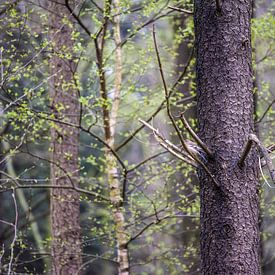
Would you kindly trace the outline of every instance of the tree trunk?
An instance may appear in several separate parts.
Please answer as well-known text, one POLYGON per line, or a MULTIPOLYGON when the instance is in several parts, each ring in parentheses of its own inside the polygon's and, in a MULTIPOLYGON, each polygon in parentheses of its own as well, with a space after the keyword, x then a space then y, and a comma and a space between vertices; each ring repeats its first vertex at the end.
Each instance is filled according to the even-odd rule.
MULTIPOLYGON (((115 226, 116 247, 118 267, 118 275, 128 275, 130 267, 129 263, 128 246, 127 248, 128 238, 126 229, 126 225, 122 193, 123 185, 119 178, 119 171, 117 162, 111 150, 106 149, 106 168, 110 194, 110 199, 112 206, 113 217, 115 226)), ((115 74, 114 97, 111 110, 109 113, 107 109, 103 110, 105 134, 105 139, 110 148, 114 149, 116 128, 117 119, 121 96, 122 74, 122 53, 120 29, 120 0, 114 0, 113 3, 116 16, 114 16, 114 39, 116 47, 115 52, 115 74)), ((102 92, 107 93, 106 86, 102 86, 102 92)), ((103 98, 108 96, 104 95, 103 98)))
POLYGON ((253 89, 251 51, 250 22, 252 11, 252 1, 237 1, 233 0, 221 1, 201 1, 195 0, 195 28, 197 63, 196 67, 197 77, 197 111, 200 137, 214 153, 214 158, 208 161, 207 166, 221 186, 217 187, 205 172, 199 170, 201 207, 201 274, 260 274, 259 253, 259 232, 258 223, 259 209, 258 186, 258 159, 256 151, 252 151, 247 159, 243 168, 238 167, 238 162, 243 147, 247 140, 249 134, 254 133, 253 110, 253 89), (216 6, 216 2, 221 2, 221 11, 216 6))
MULTIPOLYGON (((50 33, 50 38, 53 45, 53 52, 51 58, 51 73, 53 76, 50 89, 51 105, 55 120, 62 120, 68 123, 77 125, 79 122, 79 110, 78 93, 75 85, 74 76, 76 65, 69 54, 73 55, 72 27, 64 20, 70 20, 70 15, 63 3, 51 2, 50 7, 51 12, 50 19, 50 25, 52 29, 50 33)), ((53 274, 77 274, 81 265, 81 231, 79 223, 79 196, 78 192, 70 189, 53 188, 51 192, 51 210, 52 232, 52 252, 53 274)), ((51 180, 52 185, 65 186, 78 186, 78 147, 79 131, 77 128, 68 126, 61 123, 55 123, 51 129, 51 147, 52 151, 51 180)))

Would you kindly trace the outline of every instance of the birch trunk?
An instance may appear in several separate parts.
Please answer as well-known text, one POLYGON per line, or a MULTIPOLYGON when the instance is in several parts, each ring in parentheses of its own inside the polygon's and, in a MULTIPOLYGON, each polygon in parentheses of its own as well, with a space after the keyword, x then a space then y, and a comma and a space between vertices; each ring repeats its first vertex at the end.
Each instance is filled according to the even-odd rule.
MULTIPOLYGON (((129 275, 129 262, 127 245, 128 239, 125 226, 125 215, 123 207, 122 189, 123 187, 120 181, 117 162, 111 150, 106 149, 106 166, 108 181, 110 192, 110 199, 112 206, 117 246, 117 251, 118 271, 119 275, 129 275)), ((115 52, 115 85, 113 102, 111 110, 109 113, 107 110, 103 111, 104 119, 105 136, 106 142, 110 148, 114 149, 115 135, 115 130, 121 94, 122 70, 122 51, 121 46, 120 23, 120 0, 114 0, 113 2, 115 15, 114 20, 114 37, 116 49, 115 52)), ((102 90, 106 96, 106 86, 102 86, 102 90)))

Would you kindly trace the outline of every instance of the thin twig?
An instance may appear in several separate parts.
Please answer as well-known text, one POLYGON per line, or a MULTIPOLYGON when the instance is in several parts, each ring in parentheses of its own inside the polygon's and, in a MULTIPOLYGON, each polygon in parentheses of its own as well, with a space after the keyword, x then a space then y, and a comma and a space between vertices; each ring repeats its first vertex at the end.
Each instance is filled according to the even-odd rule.
MULTIPOLYGON (((0 218, 0 223, 2 223, 8 225, 12 227, 14 227, 14 224, 1 219, 0 218)), ((1 232, 1 234, 2 234, 2 233, 1 232)))
POLYGON ((193 11, 188 10, 181 8, 170 6, 168 6, 168 8, 173 10, 181 12, 192 15, 193 13, 193 11))
POLYGON ((176 123, 172 115, 170 108, 170 104, 169 100, 170 96, 165 79, 163 71, 157 44, 155 31, 154 24, 153 27, 153 37, 154 45, 158 63, 160 73, 165 93, 166 106, 168 115, 179 138, 182 146, 185 151, 199 164, 201 165, 206 172, 212 179, 214 183, 218 186, 219 186, 219 184, 206 166, 199 158, 199 157, 192 152, 184 140, 176 123))
POLYGON ((133 167, 129 169, 128 168, 128 173, 132 172, 136 170, 141 166, 142 166, 153 159, 154 159, 160 156, 161 155, 168 153, 166 152, 168 151, 164 151, 153 155, 142 161, 133 167))
MULTIPOLYGON (((169 90, 169 94, 171 97, 176 88, 182 80, 184 77, 191 62, 194 52, 194 47, 193 47, 185 67, 183 71, 179 76, 172 86, 169 90)), ((142 125, 132 132, 128 138, 127 138, 120 144, 115 148, 115 151, 118 151, 130 142, 133 138, 135 136, 143 129, 145 125, 143 123, 142 125)), ((147 124, 151 120, 165 107, 166 99, 164 99, 160 104, 154 113, 147 119, 146 120, 147 124)))
MULTIPOLYGON (((3 193, 11 191, 17 189, 35 189, 33 188, 40 189, 69 189, 74 190, 80 193, 87 195, 94 196, 92 197, 103 199, 101 200, 110 202, 109 198, 102 195, 93 191, 89 191, 81 188, 71 186, 55 185, 39 184, 39 185, 32 184, 30 185, 21 185, 14 187, 5 189, 0 191, 0 193, 3 193)), ((2 170, 1 173, 3 173, 2 170)))
POLYGON ((109 150, 110 150, 115 157, 118 161, 124 170, 128 170, 127 169, 123 161, 119 156, 116 151, 116 150, 109 146, 109 144, 101 138, 92 132, 91 132, 89 128, 87 129, 80 125, 74 124, 63 120, 55 119, 57 118, 52 118, 48 116, 42 115, 34 110, 31 109, 30 111, 36 115, 38 117, 42 119, 58 123, 72 127, 77 128, 82 131, 88 134, 101 143, 109 150))
POLYGON ((1 73, 1 85, 0 83, 1 87, 2 87, 4 83, 4 70, 3 61, 2 48, 0 48, 0 59, 1 73))
POLYGON ((176 105, 180 105, 184 104, 189 101, 195 101, 196 100, 196 96, 187 96, 189 97, 185 97, 181 99, 176 102, 176 105))
POLYGON ((140 119, 139 120, 140 122, 147 127, 152 130, 154 134, 160 145, 178 158, 187 163, 193 166, 193 167, 197 167, 197 166, 193 159, 187 154, 175 145, 173 144, 168 140, 163 137, 159 132, 159 131, 152 126, 148 123, 140 119))
POLYGON ((0 11, 0 16, 4 15, 4 14, 15 7, 21 0, 17 0, 13 2, 8 5, 6 4, 4 8, 0 11))
POLYGON ((260 119, 257 119, 259 120, 255 123, 260 123, 264 118, 269 111, 272 107, 275 102, 275 98, 268 106, 264 113, 263 114, 260 119))
POLYGON ((104 13, 103 9, 98 5, 97 4, 95 1, 91 0, 90 0, 97 9, 102 13, 104 13))
POLYGON ((165 93, 166 106, 168 115, 176 131, 182 145, 186 152, 190 154, 193 158, 192 153, 189 152, 186 144, 182 137, 182 136, 176 123, 172 115, 170 108, 170 104, 169 100, 170 96, 165 79, 162 67, 162 65, 156 39, 155 28, 153 24, 153 37, 154 45, 158 63, 160 73, 164 89, 165 93))
POLYGON ((265 54, 263 57, 256 61, 255 62, 257 65, 269 57, 272 57, 274 55, 273 52, 274 48, 273 50, 272 45, 271 43, 265 54))
POLYGON ((10 155, 15 154, 17 150, 18 150, 22 147, 26 137, 27 133, 27 132, 29 129, 31 125, 31 123, 30 123, 27 128, 25 132, 23 134, 19 143, 15 148, 9 149, 9 153, 0 161, 0 164, 4 163, 10 156, 10 155))
POLYGON ((15 195, 14 189, 13 188, 12 196, 14 204, 15 212, 14 230, 14 237, 11 244, 11 248, 10 259, 8 267, 8 273, 6 274, 10 275, 12 270, 12 266, 14 255, 14 248, 17 237, 17 233, 18 219, 18 209, 16 200, 15 195))
POLYGON ((185 118, 183 113, 182 112, 180 116, 183 123, 183 124, 187 130, 197 143, 207 154, 210 158, 213 158, 213 153, 207 146, 199 137, 194 131, 189 124, 186 118, 185 118))
MULTIPOLYGON (((45 253, 45 250, 43 244, 43 239, 41 236, 37 222, 33 222, 30 226, 33 234, 33 237, 36 243, 38 249, 40 253, 45 253)), ((24 190, 18 189, 16 193, 15 194, 17 195, 19 203, 24 211, 27 213, 29 211, 29 217, 32 221, 34 218, 34 216, 29 207, 27 200, 23 191, 24 190)), ((16 179, 21 177, 22 173, 18 175, 17 175, 14 167, 12 158, 8 158, 6 162, 7 174, 11 176, 12 178, 16 179)), ((3 147, 6 151, 10 149, 9 143, 3 140, 2 143, 3 147)), ((44 264, 48 265, 47 264, 47 261, 45 260, 44 264)), ((28 171, 25 170, 23 174, 28 171)), ((15 184, 18 186, 21 184, 15 184)))
POLYGON ((74 10, 70 7, 69 2, 69 0, 65 0, 65 5, 69 11, 70 13, 82 28, 88 35, 89 36, 91 37, 92 33, 89 30, 81 20, 78 15, 75 14, 74 10))

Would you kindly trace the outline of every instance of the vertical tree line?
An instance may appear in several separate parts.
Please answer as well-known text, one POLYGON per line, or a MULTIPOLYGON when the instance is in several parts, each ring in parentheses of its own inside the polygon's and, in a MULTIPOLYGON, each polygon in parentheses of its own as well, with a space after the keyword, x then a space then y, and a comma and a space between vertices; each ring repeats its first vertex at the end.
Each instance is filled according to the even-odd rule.
POLYGON ((52 79, 50 82, 50 97, 53 122, 51 126, 51 184, 59 188, 51 188, 51 219, 52 241, 52 250, 51 254, 52 262, 52 272, 55 274, 77 274, 80 268, 82 262, 81 257, 82 250, 81 231, 79 220, 80 210, 80 197, 78 191, 71 189, 65 189, 69 186, 74 187, 79 187, 79 170, 78 157, 79 129, 64 124, 66 123, 78 125, 80 121, 80 117, 79 94, 77 88, 76 64, 73 50, 74 44, 72 36, 73 30, 72 16, 65 6, 65 0, 61 3, 53 2, 49 4, 50 13, 50 33, 49 37, 52 47, 52 52, 50 60, 50 72, 52 79), (63 123, 54 122, 62 119, 63 123))
POLYGON ((253 84, 251 38, 251 25, 252 5, 251 1, 238 2, 234 1, 215 1, 222 6, 195 0, 195 27, 197 62, 196 68, 197 78, 197 105, 199 129, 199 134, 202 139, 213 152, 213 156, 208 161, 208 167, 219 184, 215 184, 202 170, 199 175, 200 181, 201 211, 201 246, 202 274, 260 274, 259 247, 259 229, 258 225, 259 211, 259 181, 258 154, 254 148, 241 166, 239 162, 244 147, 249 138, 250 134, 254 133, 253 108, 253 84))

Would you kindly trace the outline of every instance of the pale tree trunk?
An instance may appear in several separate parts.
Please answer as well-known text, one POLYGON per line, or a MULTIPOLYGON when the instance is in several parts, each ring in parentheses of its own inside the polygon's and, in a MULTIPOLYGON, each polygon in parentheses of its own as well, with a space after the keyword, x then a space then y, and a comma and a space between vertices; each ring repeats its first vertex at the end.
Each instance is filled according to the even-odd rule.
MULTIPOLYGON (((110 198, 113 208, 113 213, 115 225, 117 245, 117 258, 119 265, 119 275, 125 275, 129 274, 129 263, 127 243, 128 239, 126 232, 125 223, 125 216, 123 210, 122 203, 122 189, 123 187, 120 182, 118 178, 118 169, 116 161, 113 154, 107 149, 106 156, 107 162, 108 178, 110 190, 110 198)), ((120 100, 121 93, 122 73, 122 50, 120 45, 121 41, 120 26, 120 16, 118 15, 114 17, 114 37, 116 49, 115 54, 115 83, 114 98, 112 107, 110 115, 110 134, 109 138, 106 134, 106 140, 110 147, 114 149, 115 133, 115 129, 120 100)), ((119 6, 120 4, 120 0, 114 0, 113 2, 116 14, 119 14, 120 10, 119 6)))
MULTIPOLYGON (((104 106, 103 109, 103 114, 106 144, 110 147, 106 149, 106 168, 110 194, 110 199, 112 206, 113 217, 115 226, 115 230, 117 246, 116 247, 117 251, 118 271, 120 275, 129 275, 129 261, 127 244, 128 240, 125 224, 125 215, 123 205, 122 191, 123 187, 119 178, 119 173, 117 161, 110 148, 114 149, 115 135, 115 131, 120 100, 121 94, 122 70, 122 51, 121 46, 120 23, 120 0, 113 0, 114 9, 114 13, 117 14, 114 18, 114 37, 116 49, 115 52, 115 78, 114 97, 112 101, 112 107, 110 111, 104 106)), ((107 93, 104 73, 103 72, 101 83, 101 94, 103 99, 107 99, 107 93)), ((106 5, 110 5, 108 1, 107 1, 106 5)))
POLYGON ((260 274, 259 253, 259 235, 258 220, 259 216, 258 179, 258 159, 256 151, 252 150, 243 167, 239 167, 238 162, 244 145, 248 139, 248 135, 254 132, 253 109, 253 91, 250 22, 252 11, 252 1, 245 0, 241 1, 230 0, 224 1, 203 1, 195 0, 195 25, 197 65, 197 111, 200 137, 214 153, 213 159, 209 159, 207 165, 221 187, 215 185, 203 171, 199 172, 200 184, 201 208, 201 274, 260 274))
MULTIPOLYGON (((50 39, 52 43, 53 52, 50 59, 51 73, 53 76, 50 89, 51 105, 55 120, 61 120, 71 124, 77 125, 79 122, 79 109, 78 94, 74 79, 76 65, 71 56, 67 58, 65 54, 73 54, 72 27, 69 25, 71 17, 65 6, 65 1, 54 2, 53 0, 49 6, 51 12, 50 17, 50 39)), ((52 233, 52 262, 53 274, 78 274, 81 264, 81 231, 79 223, 79 217, 80 213, 79 206, 80 204, 78 192, 71 189, 53 188, 51 191, 51 211, 52 233)), ((51 129, 51 145, 52 155, 51 159, 52 163, 51 168, 51 184, 59 186, 78 186, 78 145, 79 135, 79 129, 56 122, 51 129)))

